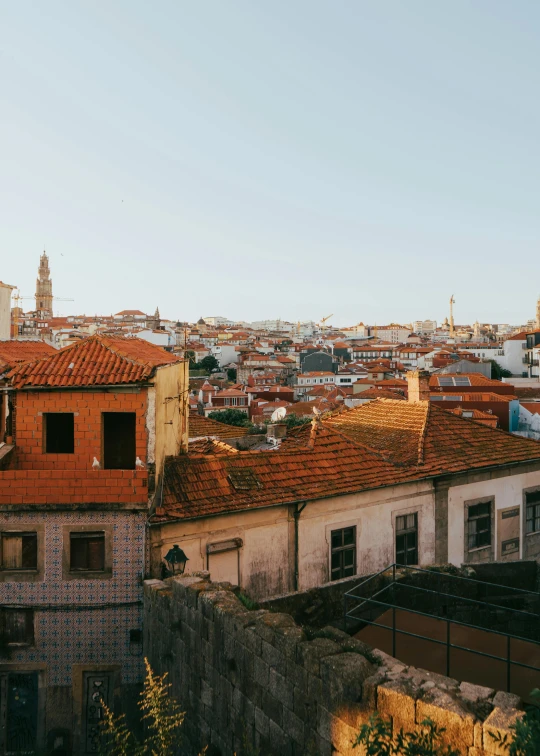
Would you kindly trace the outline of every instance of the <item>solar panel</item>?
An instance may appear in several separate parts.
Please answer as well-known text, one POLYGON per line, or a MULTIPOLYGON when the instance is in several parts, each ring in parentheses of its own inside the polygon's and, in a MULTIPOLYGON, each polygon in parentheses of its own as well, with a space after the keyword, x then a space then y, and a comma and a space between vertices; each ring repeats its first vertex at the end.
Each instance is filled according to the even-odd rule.
POLYGON ((455 380, 455 385, 458 386, 469 386, 471 385, 470 378, 466 376, 456 376, 454 380, 455 380))
POLYGON ((444 377, 439 377, 438 381, 440 386, 454 386, 453 377, 449 376, 442 376, 444 377))

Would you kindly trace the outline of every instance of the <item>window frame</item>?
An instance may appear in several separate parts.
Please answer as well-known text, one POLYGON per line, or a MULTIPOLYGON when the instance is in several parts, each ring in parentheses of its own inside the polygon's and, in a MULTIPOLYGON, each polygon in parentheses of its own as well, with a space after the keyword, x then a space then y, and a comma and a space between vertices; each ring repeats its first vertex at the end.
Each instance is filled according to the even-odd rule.
POLYGON ((331 526, 329 533, 329 545, 330 549, 329 568, 329 581, 335 581, 355 576, 357 573, 357 536, 358 530, 356 524, 351 524, 338 527, 331 526), (351 551, 353 555, 352 574, 342 574, 346 571, 352 568, 344 564, 343 555, 351 551), (340 546, 334 547, 333 543, 334 535, 338 533, 342 534, 341 538, 342 542, 340 546), (345 531, 352 530, 352 543, 344 543, 345 537, 345 531), (332 567, 333 556, 340 554, 340 564, 338 568, 332 567), (338 576, 334 576, 335 569, 339 569, 340 573, 338 576))
POLYGON ((467 503, 467 516, 466 521, 467 541, 466 546, 469 553, 493 547, 493 543, 494 529, 493 525, 494 509, 494 499, 490 497, 484 497, 467 503), (484 519, 488 519, 488 528, 483 530, 477 530, 472 534, 470 526, 472 522, 477 522, 484 519), (486 532, 489 533, 489 542, 480 544, 476 541, 475 545, 471 547, 471 537, 478 538, 478 536, 486 532), (487 514, 479 514, 471 516, 471 510, 483 505, 488 505, 489 509, 487 514))
MULTIPOLYGON (((3 530, 0 531, 0 571, 5 572, 30 573, 37 573, 38 569, 38 552, 39 548, 38 539, 38 532, 34 530, 3 530), (22 539, 32 537, 35 539, 35 566, 29 567, 14 567, 4 566, 4 538, 8 538, 21 537, 22 539)), ((22 547, 21 554, 21 563, 24 553, 24 547, 22 547)))
POLYGON ((394 530, 395 558, 396 563, 402 564, 406 566, 417 566, 419 563, 419 524, 418 509, 410 512, 395 512, 394 530), (405 557, 405 561, 401 562, 399 561, 397 556, 398 552, 397 543, 397 539, 401 536, 405 537, 415 532, 416 540, 414 550, 416 557, 416 561, 412 562, 407 562, 407 554, 411 549, 405 545, 404 549, 405 557), (407 519, 410 517, 414 517, 414 525, 410 527, 406 527, 407 519), (400 520, 405 520, 405 527, 400 529, 398 526, 400 520))
POLYGON ((99 522, 89 522, 83 525, 62 525, 63 542, 62 563, 62 577, 63 581, 80 580, 96 580, 101 581, 111 579, 113 574, 113 525, 99 522), (97 533, 104 534, 104 552, 103 569, 73 569, 71 565, 71 538, 72 534, 79 537, 89 536, 97 533))
POLYGON ((0 608, 0 635, 5 645, 17 648, 35 647, 35 613, 34 609, 22 607, 18 608, 4 606, 0 608), (31 628, 31 638, 24 640, 9 640, 6 634, 6 618, 9 614, 14 615, 14 613, 24 614, 25 620, 25 632, 31 628))
POLYGON ((525 527, 524 526, 525 536, 529 536, 538 535, 540 532, 540 489, 536 488, 537 489, 528 490, 524 491, 524 513, 525 527), (538 501, 528 503, 528 496, 536 495, 538 497, 538 501), (532 520, 533 524, 533 530, 528 530, 528 523, 532 520), (529 518, 529 509, 533 510, 533 516, 529 518), (538 527, 534 529, 534 527, 538 520, 538 527))
MULTIPOLYGON (((4 534, 19 534, 24 535, 30 533, 37 535, 37 565, 35 569, 22 569, 6 568, 0 566, 0 584, 6 582, 40 582, 44 580, 45 564, 45 523, 30 523, 10 522, 10 528, 5 521, 0 528, 0 540, 4 534)), ((0 565, 2 560, 2 546, 0 542, 0 565)))
POLYGON ((70 552, 70 571, 79 573, 98 572, 105 572, 105 543, 106 539, 105 532, 100 530, 94 531, 70 532, 70 544, 69 548, 70 552), (97 567, 85 566, 87 567, 78 567, 74 566, 74 545, 77 541, 81 542, 85 541, 87 543, 86 554, 86 563, 90 565, 91 558, 88 543, 91 541, 102 543, 100 558, 101 566, 97 567))

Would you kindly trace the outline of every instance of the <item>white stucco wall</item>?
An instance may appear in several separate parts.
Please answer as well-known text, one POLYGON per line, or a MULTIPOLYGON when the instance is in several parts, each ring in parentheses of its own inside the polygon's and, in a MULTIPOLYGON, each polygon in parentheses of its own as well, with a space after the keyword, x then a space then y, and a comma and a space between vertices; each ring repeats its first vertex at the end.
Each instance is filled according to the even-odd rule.
MULTIPOLYGON (((527 473, 473 483, 460 486, 450 487, 448 494, 448 556, 449 562, 457 566, 464 562, 465 552, 465 502, 485 497, 494 497, 495 513, 499 510, 514 507, 520 507, 520 545, 519 556, 516 552, 515 558, 523 558, 523 528, 524 522, 523 511, 523 490, 532 487, 540 485, 540 471, 527 473)), ((492 535, 494 547, 494 560, 502 558, 498 551, 498 516, 494 517, 494 531, 492 535)))
POLYGON ((11 337, 11 294, 14 287, 8 285, 0 282, 0 340, 9 340, 11 337))

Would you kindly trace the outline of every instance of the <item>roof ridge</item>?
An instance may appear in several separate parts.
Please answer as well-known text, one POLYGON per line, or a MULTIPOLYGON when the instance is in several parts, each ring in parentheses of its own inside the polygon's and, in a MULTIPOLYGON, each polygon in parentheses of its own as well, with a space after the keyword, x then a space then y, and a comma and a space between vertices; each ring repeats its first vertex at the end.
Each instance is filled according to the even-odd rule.
POLYGON ((431 401, 426 401, 427 407, 424 420, 421 431, 418 444, 418 465, 424 465, 424 448, 425 440, 427 433, 428 424, 431 410, 431 401))

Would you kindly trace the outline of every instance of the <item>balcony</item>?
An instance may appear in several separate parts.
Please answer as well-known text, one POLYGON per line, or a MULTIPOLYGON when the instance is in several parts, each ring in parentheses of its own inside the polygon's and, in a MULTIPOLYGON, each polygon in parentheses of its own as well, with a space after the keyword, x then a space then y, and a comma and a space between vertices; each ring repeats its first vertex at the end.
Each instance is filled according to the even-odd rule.
POLYGON ((0 470, 0 505, 25 505, 84 504, 112 504, 145 505, 148 500, 148 474, 146 470, 107 470, 25 469, 0 470))

